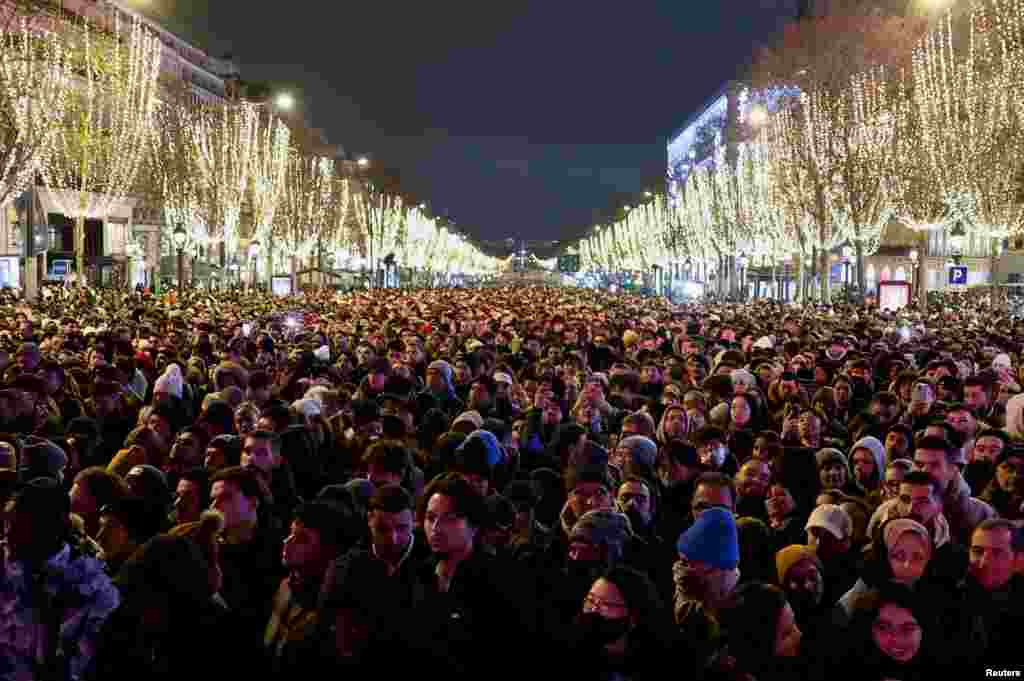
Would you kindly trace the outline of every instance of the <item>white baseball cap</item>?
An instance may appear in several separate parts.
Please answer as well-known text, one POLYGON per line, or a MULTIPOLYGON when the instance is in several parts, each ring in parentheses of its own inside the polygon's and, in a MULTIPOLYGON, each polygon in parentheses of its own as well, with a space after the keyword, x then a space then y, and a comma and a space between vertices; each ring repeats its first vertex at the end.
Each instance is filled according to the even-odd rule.
POLYGON ((852 521, 849 515, 842 507, 832 504, 824 504, 815 508, 808 520, 805 529, 816 527, 828 530, 838 541, 843 541, 852 535, 852 521))

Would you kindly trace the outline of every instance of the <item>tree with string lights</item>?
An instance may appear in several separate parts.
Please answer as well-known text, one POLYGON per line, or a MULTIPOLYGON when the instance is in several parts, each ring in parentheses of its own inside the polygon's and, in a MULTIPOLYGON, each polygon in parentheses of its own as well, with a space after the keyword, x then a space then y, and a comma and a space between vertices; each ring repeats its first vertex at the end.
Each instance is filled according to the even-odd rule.
POLYGON ((162 47, 160 39, 137 19, 126 23, 116 18, 110 36, 102 33, 84 20, 75 20, 64 34, 70 46, 75 72, 74 85, 70 88, 68 110, 55 141, 52 153, 42 168, 42 178, 51 197, 64 214, 75 219, 75 245, 77 274, 82 279, 85 274, 85 219, 105 219, 117 203, 131 194, 153 134, 162 47))
POLYGON ((197 106, 192 125, 197 172, 196 191, 199 213, 206 231, 205 238, 209 246, 222 245, 226 257, 238 256, 240 248, 240 224, 243 205, 249 193, 256 143, 258 105, 243 102, 197 106))
POLYGON ((10 203, 32 184, 51 155, 67 111, 72 75, 72 63, 66 47, 57 33, 31 28, 25 19, 12 26, 0 29, 0 207, 10 203))
POLYGON ((775 164, 775 179, 788 209, 798 209, 815 228, 815 234, 802 233, 800 241, 806 250, 799 257, 817 259, 822 276, 821 294, 826 301, 829 295, 829 250, 850 239, 857 250, 859 287, 863 290, 864 251, 876 248, 891 205, 888 180, 895 168, 891 150, 897 129, 891 113, 893 87, 885 70, 903 64, 927 26, 923 19, 893 16, 877 13, 844 12, 820 16, 806 16, 786 26, 778 43, 758 54, 749 77, 754 88, 793 87, 799 94, 771 116, 769 142, 775 164))
POLYGON ((267 277, 273 277, 274 249, 270 243, 276 214, 287 188, 290 130, 288 126, 270 110, 258 111, 253 143, 249 195, 253 218, 252 239, 266 245, 267 259, 267 277))
POLYGON ((331 230, 334 222, 335 209, 333 203, 340 198, 335 182, 335 171, 333 161, 324 157, 308 155, 292 148, 289 153, 284 180, 284 190, 274 217, 273 246, 276 255, 290 259, 293 276, 297 269, 299 262, 313 253, 321 239, 331 230))
MULTIPOLYGON (((1020 0, 988 0, 974 4, 966 14, 947 13, 914 50, 912 64, 900 82, 901 96, 895 121, 899 129, 895 153, 899 168, 892 176, 897 188, 896 215, 901 224, 921 234, 940 233, 958 258, 968 236, 973 236, 992 259, 991 277, 995 282, 996 242, 1024 228, 1018 184, 1022 175, 1022 165, 1021 82, 1024 76, 1019 46, 1024 5, 1020 0)), ((919 302, 924 310, 928 302, 922 285, 919 302)))
POLYGON ((371 272, 378 272, 381 264, 390 256, 394 255, 406 238, 408 205, 402 199, 396 184, 397 176, 386 170, 381 170, 372 174, 366 174, 361 179, 359 190, 354 193, 354 212, 362 231, 360 245, 371 272))
POLYGON ((137 184, 137 193, 142 197, 160 206, 168 229, 161 230, 160 237, 171 251, 174 247, 170 243, 172 230, 180 226, 187 235, 183 250, 193 257, 198 257, 200 247, 209 243, 209 235, 201 213, 199 198, 198 146, 195 137, 197 129, 195 123, 198 112, 191 100, 187 85, 182 82, 166 84, 155 114, 156 131, 152 138, 153 147, 137 184))

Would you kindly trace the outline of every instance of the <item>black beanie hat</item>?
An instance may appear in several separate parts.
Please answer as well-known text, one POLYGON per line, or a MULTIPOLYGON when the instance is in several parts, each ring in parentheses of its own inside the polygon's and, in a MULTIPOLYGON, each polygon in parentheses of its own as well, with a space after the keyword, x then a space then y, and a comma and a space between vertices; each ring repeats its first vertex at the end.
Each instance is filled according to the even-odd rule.
POLYGON ((147 541, 122 567, 114 582, 127 592, 158 592, 168 596, 169 603, 201 605, 209 601, 212 595, 209 577, 208 564, 198 544, 183 536, 159 535, 147 541))
POLYGON ((454 464, 453 468, 459 472, 481 475, 489 478, 492 472, 492 468, 489 464, 489 452, 483 439, 473 437, 465 440, 463 445, 459 447, 455 454, 454 464))
POLYGON ((56 522, 67 519, 70 513, 70 498, 61 485, 54 479, 50 477, 37 477, 24 484, 15 492, 13 499, 18 510, 39 517, 56 522))
POLYGON ((535 507, 538 501, 538 494, 533 482, 528 480, 514 480, 509 483, 502 492, 503 496, 519 508, 524 509, 531 509, 535 507))
POLYGON ((100 509, 101 515, 113 515, 125 528, 132 539, 137 543, 143 543, 155 536, 163 529, 165 524, 163 514, 154 502, 137 496, 128 496, 114 500, 100 509))
POLYGON ((66 437, 75 436, 88 442, 96 442, 100 437, 101 432, 96 421, 87 417, 76 417, 69 422, 65 433, 66 437))

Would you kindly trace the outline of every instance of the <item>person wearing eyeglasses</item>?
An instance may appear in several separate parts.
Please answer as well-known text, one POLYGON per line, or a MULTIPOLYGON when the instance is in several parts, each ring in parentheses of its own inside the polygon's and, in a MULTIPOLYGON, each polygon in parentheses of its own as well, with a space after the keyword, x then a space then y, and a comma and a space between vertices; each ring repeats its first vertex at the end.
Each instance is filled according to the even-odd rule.
POLYGON ((677 542, 678 559, 673 566, 675 620, 682 638, 690 643, 700 664, 709 662, 722 644, 720 610, 727 606, 740 578, 738 567, 740 556, 736 523, 732 512, 723 508, 711 508, 701 514, 693 525, 681 534, 677 542))
POLYGON ((672 645, 678 638, 672 627, 670 613, 651 580, 644 573, 619 565, 604 571, 590 586, 573 622, 571 634, 572 649, 584 654, 566 656, 567 673, 561 676, 583 678, 607 678, 609 674, 617 674, 635 681, 662 678, 667 665, 682 674, 696 670, 695 664, 680 647, 672 645))
POLYGON ((997 458, 994 470, 994 475, 978 498, 992 506, 995 511, 1000 517, 1012 520, 1018 520, 1024 518, 1024 451, 1015 448, 1002 450, 997 458))
POLYGON ((900 491, 900 486, 905 476, 913 470, 913 463, 910 459, 902 458, 896 458, 887 463, 884 479, 880 488, 880 493, 879 498, 881 503, 898 498, 900 491))
POLYGON ((580 602, 593 583, 604 571, 626 563, 625 558, 627 549, 633 542, 632 528, 626 515, 610 508, 603 508, 585 512, 573 525, 556 568, 550 571, 549 576, 541 586, 541 602, 549 604, 553 635, 563 638, 579 609, 580 602))

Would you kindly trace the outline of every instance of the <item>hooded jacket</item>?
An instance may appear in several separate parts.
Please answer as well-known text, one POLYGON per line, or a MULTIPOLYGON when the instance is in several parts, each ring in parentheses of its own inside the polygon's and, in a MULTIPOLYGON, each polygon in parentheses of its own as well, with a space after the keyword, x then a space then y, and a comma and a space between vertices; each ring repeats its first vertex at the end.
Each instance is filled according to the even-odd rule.
POLYGON ((669 413, 677 410, 683 412, 684 416, 686 416, 686 434, 688 434, 690 429, 690 419, 685 409, 681 406, 677 406, 673 405, 666 408, 663 411, 656 430, 656 438, 658 443, 667 444, 670 440, 666 435, 664 430, 666 417, 669 413))
MULTIPOLYGON (((428 388, 424 388, 421 394, 425 394, 434 398, 437 402, 436 406, 446 413, 450 420, 465 410, 465 405, 462 399, 458 395, 453 384, 452 370, 449 364, 445 361, 443 367, 437 367, 445 380, 445 391, 439 394, 432 391, 428 388)), ((444 360, 439 360, 431 364, 433 365, 444 360)))
MULTIPOLYGON (((875 530, 891 518, 901 517, 898 507, 898 499, 891 499, 879 506, 869 520, 867 531, 867 536, 874 536, 875 530)), ((943 513, 937 513, 933 521, 933 528, 931 528, 933 547, 936 551, 951 541, 950 526, 943 513)))
MULTIPOLYGON (((853 454, 858 449, 866 449, 872 454, 875 465, 875 474, 874 476, 877 483, 881 478, 880 477, 886 466, 886 462, 884 445, 876 438, 872 436, 867 436, 858 440, 849 450, 849 468, 850 480, 855 480, 853 467, 853 454)), ((862 490, 867 493, 873 490, 862 490)), ((855 483, 858 487, 862 487, 859 484, 855 483)))

